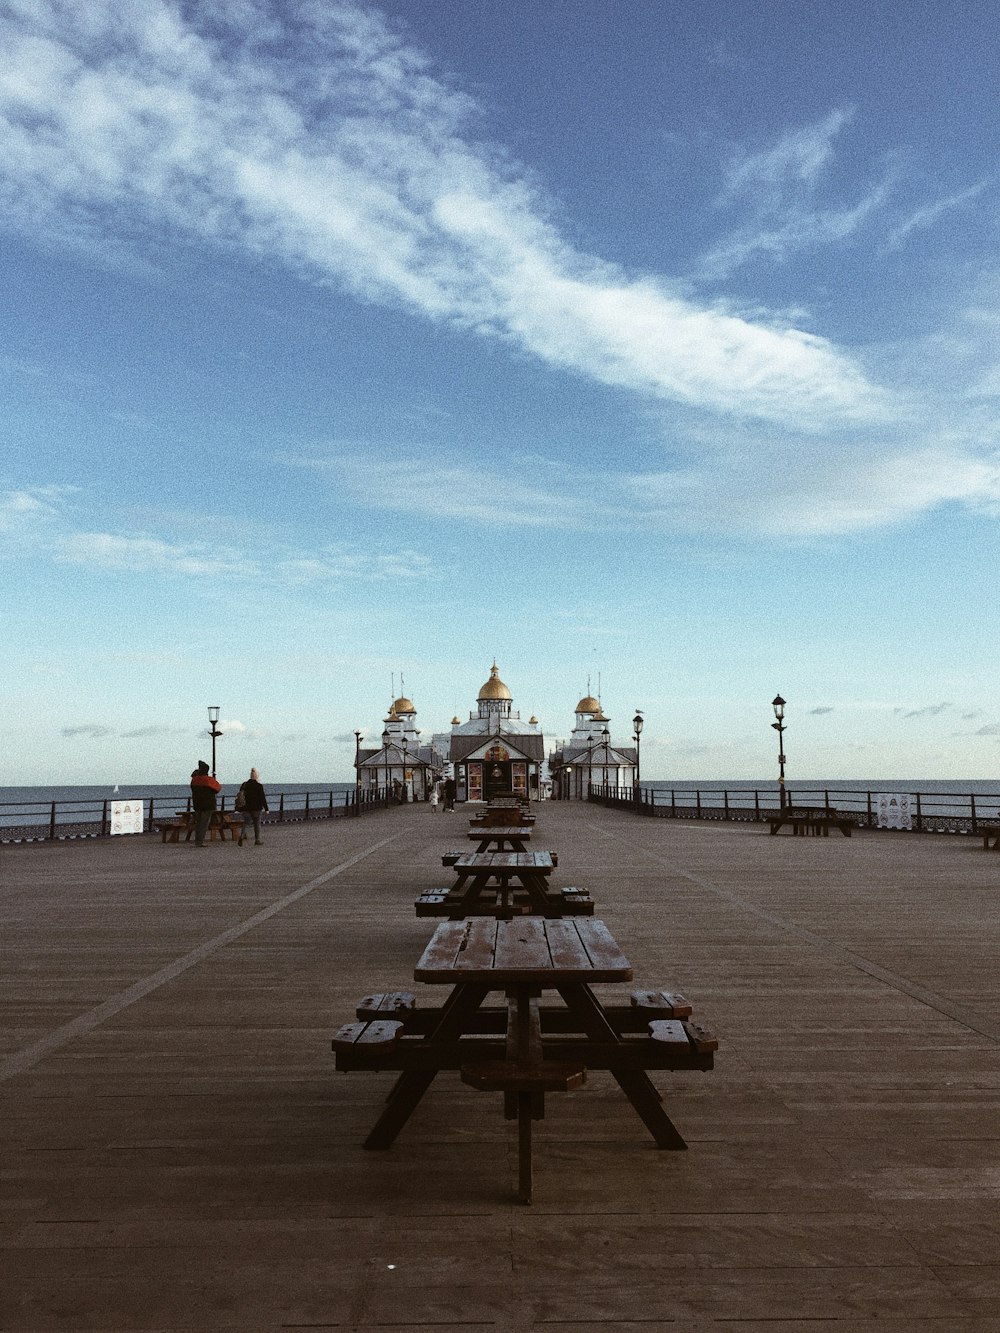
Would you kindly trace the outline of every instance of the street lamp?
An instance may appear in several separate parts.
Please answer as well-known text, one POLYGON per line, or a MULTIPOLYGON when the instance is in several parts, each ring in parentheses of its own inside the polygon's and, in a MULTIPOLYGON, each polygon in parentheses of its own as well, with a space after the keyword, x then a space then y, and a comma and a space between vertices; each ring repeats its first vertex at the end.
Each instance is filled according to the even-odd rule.
POLYGON ((608 769, 610 750, 610 731, 606 724, 602 730, 603 741, 605 749, 603 772, 603 786, 607 788, 608 778, 608 769))
POLYGON ((212 738, 212 776, 214 777, 216 773, 216 739, 224 733, 217 729, 217 725, 219 718, 220 706, 209 706, 208 711, 210 726, 210 734, 212 738))
POLYGON ((637 711, 633 719, 633 737, 636 747, 636 757, 634 787, 637 802, 641 798, 640 785, 640 738, 643 727, 643 719, 641 711, 637 711))
POLYGON ((361 787, 360 760, 359 762, 360 750, 360 745, 363 735, 359 730, 355 730, 354 733, 356 740, 356 753, 355 757, 356 779, 356 798, 360 797, 361 787))
POLYGON ((771 703, 777 720, 770 725, 778 732, 779 738, 779 799, 780 809, 784 809, 786 804, 785 781, 785 755, 783 747, 783 733, 786 728, 784 722, 784 711, 786 701, 778 694, 771 703))
POLYGON ((385 729, 382 734, 383 755, 385 763, 385 781, 383 791, 387 799, 390 785, 389 770, 389 758, 388 749, 391 737, 388 729, 385 729))
POLYGON ((408 737, 404 735, 402 738, 402 753, 403 757, 402 780, 402 799, 407 802, 409 798, 409 793, 407 785, 407 775, 406 771, 408 747, 408 737))

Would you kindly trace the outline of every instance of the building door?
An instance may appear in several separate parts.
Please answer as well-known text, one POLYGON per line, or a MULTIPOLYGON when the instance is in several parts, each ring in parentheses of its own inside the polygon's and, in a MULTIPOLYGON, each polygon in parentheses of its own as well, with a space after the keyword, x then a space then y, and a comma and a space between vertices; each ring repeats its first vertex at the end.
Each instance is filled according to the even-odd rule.
POLYGON ((494 743, 483 756, 483 796, 488 802, 495 796, 508 793, 512 790, 512 777, 509 751, 501 743, 494 743))

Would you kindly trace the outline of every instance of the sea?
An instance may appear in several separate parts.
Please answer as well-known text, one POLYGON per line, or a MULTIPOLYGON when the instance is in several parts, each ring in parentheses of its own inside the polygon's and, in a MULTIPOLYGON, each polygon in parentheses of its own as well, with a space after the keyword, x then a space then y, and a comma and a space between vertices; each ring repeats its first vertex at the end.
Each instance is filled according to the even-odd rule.
MULTIPOLYGON (((57 819, 60 824, 99 817, 105 801, 144 801, 147 817, 151 799, 158 814, 185 807, 190 791, 188 784, 121 784, 0 787, 0 828, 49 823, 53 802, 57 802, 57 819)), ((920 794, 924 812, 958 815, 969 812, 973 801, 980 817, 1000 815, 1000 780, 865 779, 830 779, 788 780, 785 791, 811 804, 822 798, 843 809, 863 810, 869 797, 890 793, 920 794)), ((758 780, 644 781, 641 786, 654 792, 657 805, 668 802, 673 791, 677 804, 694 805, 699 798, 704 806, 722 805, 726 799, 737 805, 754 805, 756 792, 762 805, 777 803, 777 781, 763 778, 758 780)), ((354 782, 270 783, 266 785, 272 810, 283 796, 285 811, 303 810, 308 793, 310 808, 328 804, 332 795, 335 807, 344 804, 354 782)), ((230 809, 239 784, 223 784, 222 793, 230 809)))
MULTIPOLYGON (((156 812, 165 816, 177 809, 184 809, 191 794, 189 784, 123 784, 114 785, 69 785, 0 787, 0 829, 48 824, 55 801, 57 824, 75 825, 100 820, 104 802, 143 802, 147 819, 152 801, 156 812)), ((328 804, 332 793, 334 806, 344 805, 348 793, 354 790, 354 782, 327 783, 267 783, 266 788, 271 809, 276 809, 283 796, 286 811, 303 810, 307 794, 311 808, 328 804)), ((226 806, 231 810, 239 783, 223 784, 220 797, 226 797, 226 806)))

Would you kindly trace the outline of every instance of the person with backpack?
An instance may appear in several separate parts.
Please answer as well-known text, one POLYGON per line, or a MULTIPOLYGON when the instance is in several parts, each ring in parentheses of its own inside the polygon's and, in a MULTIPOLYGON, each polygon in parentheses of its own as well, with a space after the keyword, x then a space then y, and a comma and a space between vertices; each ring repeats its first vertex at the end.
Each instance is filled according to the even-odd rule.
POLYGON ((198 766, 191 776, 191 804, 195 819, 195 847, 204 848, 205 836, 216 808, 216 795, 221 789, 221 784, 209 771, 209 764, 205 761, 199 761, 198 766))
POLYGON ((252 825, 254 836, 254 845, 261 846, 260 825, 261 814, 269 809, 265 791, 259 779, 259 771, 252 767, 249 779, 244 782, 238 790, 234 808, 243 815, 243 830, 238 840, 238 845, 242 846, 245 838, 249 838, 249 830, 252 825))

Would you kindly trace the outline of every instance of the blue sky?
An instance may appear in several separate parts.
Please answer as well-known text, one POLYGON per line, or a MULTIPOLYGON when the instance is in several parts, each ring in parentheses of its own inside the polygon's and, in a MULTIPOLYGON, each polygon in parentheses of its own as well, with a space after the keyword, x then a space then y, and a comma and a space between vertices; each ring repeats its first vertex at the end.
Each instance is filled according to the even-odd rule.
POLYGON ((644 776, 675 779, 773 777, 772 695, 788 699, 788 777, 992 777, 1000 759, 1000 716, 994 628, 1000 510, 997 94, 1000 72, 992 4, 862 0, 826 5, 580 0, 412 0, 386 4, 8 0, 0 6, 0 242, 2 250, 0 545, 4 567, 0 784, 182 780, 205 751, 206 705, 221 704, 220 776, 318 782, 349 779, 355 726, 374 737, 401 674, 428 732, 467 714, 494 658, 524 717, 534 712, 552 739, 567 735, 577 698, 599 684, 615 736, 644 708, 644 776))

